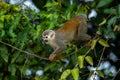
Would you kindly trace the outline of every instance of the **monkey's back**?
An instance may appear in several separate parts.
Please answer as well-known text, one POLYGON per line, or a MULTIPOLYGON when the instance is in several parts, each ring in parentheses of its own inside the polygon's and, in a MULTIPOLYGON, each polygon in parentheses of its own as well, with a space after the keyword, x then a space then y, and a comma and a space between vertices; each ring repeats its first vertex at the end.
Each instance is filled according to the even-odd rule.
POLYGON ((64 23, 63 26, 62 26, 57 30, 55 31, 60 34, 57 35, 60 35, 61 39, 65 41, 66 42, 70 42, 68 41, 74 40, 74 36, 75 36, 78 28, 76 27, 79 27, 79 22, 81 21, 80 17, 77 17, 73 18, 70 20, 64 23), (67 37, 67 41, 66 39, 67 37), (61 38, 61 36, 62 36, 62 37, 61 38), (69 37, 68 38, 68 36, 69 36, 69 37))

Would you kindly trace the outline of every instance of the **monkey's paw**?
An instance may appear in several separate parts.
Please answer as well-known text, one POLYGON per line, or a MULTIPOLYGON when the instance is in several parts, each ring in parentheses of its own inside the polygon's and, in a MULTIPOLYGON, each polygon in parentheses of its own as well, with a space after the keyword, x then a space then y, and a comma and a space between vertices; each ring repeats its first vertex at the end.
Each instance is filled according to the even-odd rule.
POLYGON ((50 62, 51 61, 55 61, 56 59, 56 54, 51 54, 49 57, 50 62))

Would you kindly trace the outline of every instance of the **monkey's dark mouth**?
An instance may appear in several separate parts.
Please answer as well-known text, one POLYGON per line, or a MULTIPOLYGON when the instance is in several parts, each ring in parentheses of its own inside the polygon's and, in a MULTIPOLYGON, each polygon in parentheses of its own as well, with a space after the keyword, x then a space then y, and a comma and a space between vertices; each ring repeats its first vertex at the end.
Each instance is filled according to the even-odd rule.
POLYGON ((45 40, 46 44, 48 41, 49 40, 45 40))

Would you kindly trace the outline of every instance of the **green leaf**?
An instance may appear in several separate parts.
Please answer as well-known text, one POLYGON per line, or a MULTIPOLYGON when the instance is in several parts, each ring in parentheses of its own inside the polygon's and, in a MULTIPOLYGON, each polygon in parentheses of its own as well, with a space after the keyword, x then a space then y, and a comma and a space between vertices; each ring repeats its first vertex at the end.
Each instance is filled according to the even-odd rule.
POLYGON ((119 18, 115 16, 115 17, 110 18, 107 23, 108 23, 107 28, 110 29, 111 28, 111 24, 112 26, 116 21, 117 18, 119 18))
POLYGON ((16 65, 12 64, 11 63, 8 67, 8 71, 11 72, 11 75, 14 76, 16 72, 16 65))
POLYGON ((114 75, 112 74, 114 73, 110 72, 107 74, 112 77, 114 75))
POLYGON ((53 29, 55 25, 54 26, 54 22, 51 22, 48 29, 53 29))
POLYGON ((3 47, 0 47, 0 55, 2 59, 6 62, 8 62, 9 54, 7 48, 5 46, 1 46, 3 47))
POLYGON ((63 80, 64 80, 70 75, 71 71, 72 70, 68 69, 66 70, 62 73, 62 74, 60 79, 63 80))
POLYGON ((104 78, 104 75, 102 71, 100 70, 96 70, 98 73, 100 77, 104 78))
POLYGON ((115 40, 116 39, 116 35, 115 35, 114 31, 112 31, 107 28, 108 29, 104 29, 104 37, 108 38, 106 39, 111 39, 115 40))
POLYGON ((49 2, 48 1, 44 7, 52 7, 58 5, 58 4, 59 3, 54 1, 53 3, 49 2))
POLYGON ((71 73, 74 79, 74 80, 78 80, 79 76, 79 69, 77 68, 75 68, 71 70, 71 73))
POLYGON ((93 60, 91 56, 86 56, 85 58, 86 62, 87 62, 91 65, 93 65, 93 60))
POLYGON ((2 16, 3 15, 8 11, 4 9, 3 9, 1 10, 0 11, 0 17, 1 15, 0 20, 2 16))
POLYGON ((91 49, 94 49, 98 40, 97 38, 96 40, 92 40, 91 47, 91 49))
POLYGON ((93 75, 94 71, 90 71, 88 78, 89 76, 89 78, 93 75))
POLYGON ((66 49, 65 52, 67 54, 71 53, 74 49, 71 47, 70 47, 66 49))
POLYGON ((10 76, 6 76, 4 80, 18 80, 18 76, 14 76, 8 75, 10 76))
POLYGON ((80 54, 83 55, 91 48, 91 46, 88 46, 84 47, 80 50, 79 51, 80 54))
POLYGON ((100 0, 97 6, 97 8, 103 7, 110 4, 113 0, 100 0))
POLYGON ((104 9, 104 13, 107 14, 117 14, 116 9, 112 8, 110 9, 104 9))
POLYGON ((12 56, 11 64, 12 63, 13 63, 17 60, 19 59, 17 59, 20 54, 20 52, 15 52, 12 56))
POLYGON ((0 32, 1 37, 5 36, 5 32, 6 31, 2 30, 0 32))
POLYGON ((98 30, 96 33, 98 35, 102 35, 102 32, 98 30))
POLYGON ((83 54, 82 56, 78 56, 78 64, 80 68, 83 68, 84 64, 84 60, 85 56, 83 54))
POLYGON ((116 25, 115 24, 113 31, 120 31, 120 26, 116 25))
POLYGON ((17 12, 19 11, 19 8, 17 6, 13 6, 13 10, 17 12))
POLYGON ((48 2, 47 3, 44 7, 51 7, 52 5, 52 3, 48 2))
POLYGON ((16 37, 16 35, 11 28, 10 30, 9 28, 9 35, 12 37, 16 37))
POLYGON ((104 25, 107 21, 105 18, 99 25, 100 26, 104 25))
POLYGON ((0 21, 0 29, 3 29, 4 27, 4 22, 0 21))
POLYGON ((117 7, 117 15, 120 16, 120 3, 117 7))
POLYGON ((99 39, 98 43, 103 46, 105 47, 109 47, 109 44, 107 43, 108 42, 102 39, 99 39))

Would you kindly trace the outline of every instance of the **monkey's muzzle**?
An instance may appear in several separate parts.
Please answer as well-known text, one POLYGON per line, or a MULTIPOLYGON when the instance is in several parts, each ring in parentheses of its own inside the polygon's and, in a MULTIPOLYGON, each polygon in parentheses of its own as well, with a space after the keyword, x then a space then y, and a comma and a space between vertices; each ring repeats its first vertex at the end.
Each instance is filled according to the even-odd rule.
POLYGON ((44 40, 46 44, 48 41, 48 40, 44 40))

